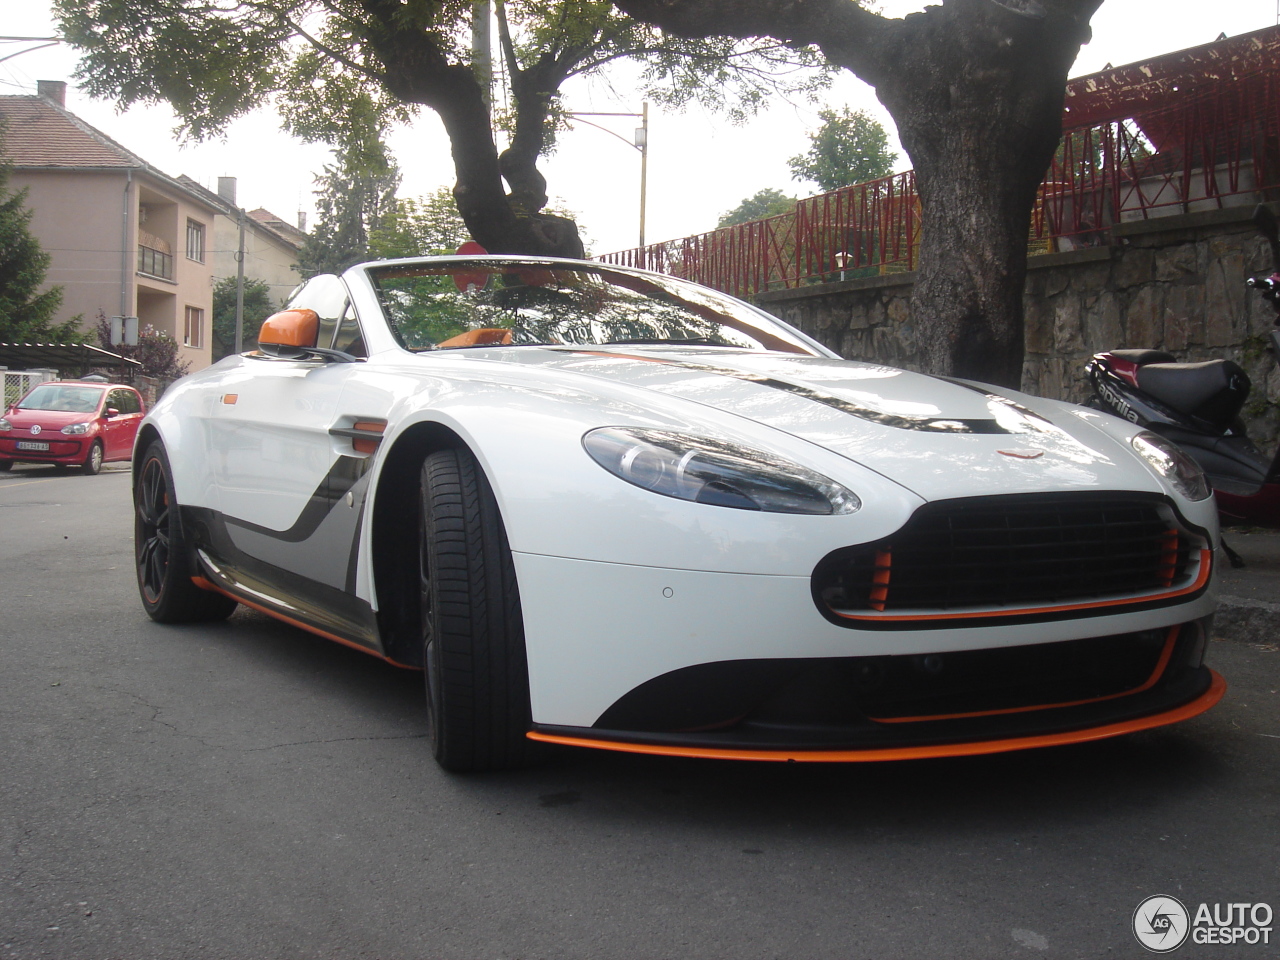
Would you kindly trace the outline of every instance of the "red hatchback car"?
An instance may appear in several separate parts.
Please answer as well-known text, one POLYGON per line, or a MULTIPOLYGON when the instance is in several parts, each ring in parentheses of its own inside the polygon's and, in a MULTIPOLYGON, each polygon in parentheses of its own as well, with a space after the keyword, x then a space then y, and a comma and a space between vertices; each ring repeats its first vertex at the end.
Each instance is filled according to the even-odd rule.
POLYGON ((86 475, 96 475, 105 461, 129 460, 139 425, 144 417, 143 401, 139 393, 127 385, 84 381, 55 381, 41 384, 8 408, 0 419, 0 471, 10 470, 14 462, 50 463, 60 467, 79 466, 86 475))

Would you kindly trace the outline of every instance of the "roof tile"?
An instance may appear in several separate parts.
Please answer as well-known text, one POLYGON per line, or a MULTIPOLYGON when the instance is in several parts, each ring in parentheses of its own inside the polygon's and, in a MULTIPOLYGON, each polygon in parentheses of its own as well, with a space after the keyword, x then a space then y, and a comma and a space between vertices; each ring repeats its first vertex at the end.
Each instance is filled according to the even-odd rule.
POLYGON ((8 126, 4 144, 5 152, 17 167, 103 167, 136 168, 148 166, 142 159, 74 115, 42 96, 0 96, 0 116, 8 126))

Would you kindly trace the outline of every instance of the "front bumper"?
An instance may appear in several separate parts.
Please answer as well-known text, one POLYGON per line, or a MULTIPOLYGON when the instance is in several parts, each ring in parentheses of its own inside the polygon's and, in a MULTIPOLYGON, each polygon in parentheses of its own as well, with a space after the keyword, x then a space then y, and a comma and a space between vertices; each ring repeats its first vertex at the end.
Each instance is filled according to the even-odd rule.
POLYGON ((22 462, 79 465, 87 458, 90 445, 96 438, 92 435, 84 435, 73 438, 54 433, 51 437, 34 440, 27 438, 17 439, 9 437, 0 437, 0 459, 22 462), (19 443, 47 443, 49 447, 48 451, 19 449, 19 443))
POLYGON ((709 573, 516 554, 526 631, 534 739, 635 752, 770 759, 859 760, 992 752, 1093 739, 1175 722, 1212 707, 1226 686, 1201 663, 1215 601, 1209 589, 1161 607, 1025 623, 967 625, 953 622, 919 630, 849 630, 826 620, 816 607, 808 578, 709 573), (968 679, 948 687, 924 676, 913 686, 907 664, 939 660, 944 676, 967 675, 968 679), (868 695, 867 678, 882 675, 878 694, 868 695))

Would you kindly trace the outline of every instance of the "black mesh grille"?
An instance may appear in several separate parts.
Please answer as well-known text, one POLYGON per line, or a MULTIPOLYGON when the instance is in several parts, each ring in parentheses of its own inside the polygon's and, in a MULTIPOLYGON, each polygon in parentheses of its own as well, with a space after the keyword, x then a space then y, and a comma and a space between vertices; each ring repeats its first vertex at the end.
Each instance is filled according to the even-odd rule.
POLYGON ((833 610, 851 612, 961 611, 970 609, 1062 605, 1165 590, 1187 579, 1192 540, 1177 524, 1170 509, 1157 499, 1125 496, 1037 495, 945 501, 923 506, 899 532, 877 543, 838 550, 825 558, 814 572, 816 594, 833 610))

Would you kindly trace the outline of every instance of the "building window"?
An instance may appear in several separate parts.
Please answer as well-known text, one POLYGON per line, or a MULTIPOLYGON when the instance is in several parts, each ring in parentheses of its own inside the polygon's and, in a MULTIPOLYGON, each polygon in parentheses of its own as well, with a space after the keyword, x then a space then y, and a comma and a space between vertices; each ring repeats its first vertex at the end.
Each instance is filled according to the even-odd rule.
POLYGON ((203 224, 188 218, 187 226, 186 257, 191 260, 203 263, 205 259, 205 228, 203 224))
POLYGON ((200 308, 189 306, 185 307, 185 318, 183 340, 183 345, 187 347, 199 348, 203 346, 203 327, 204 311, 200 308))

